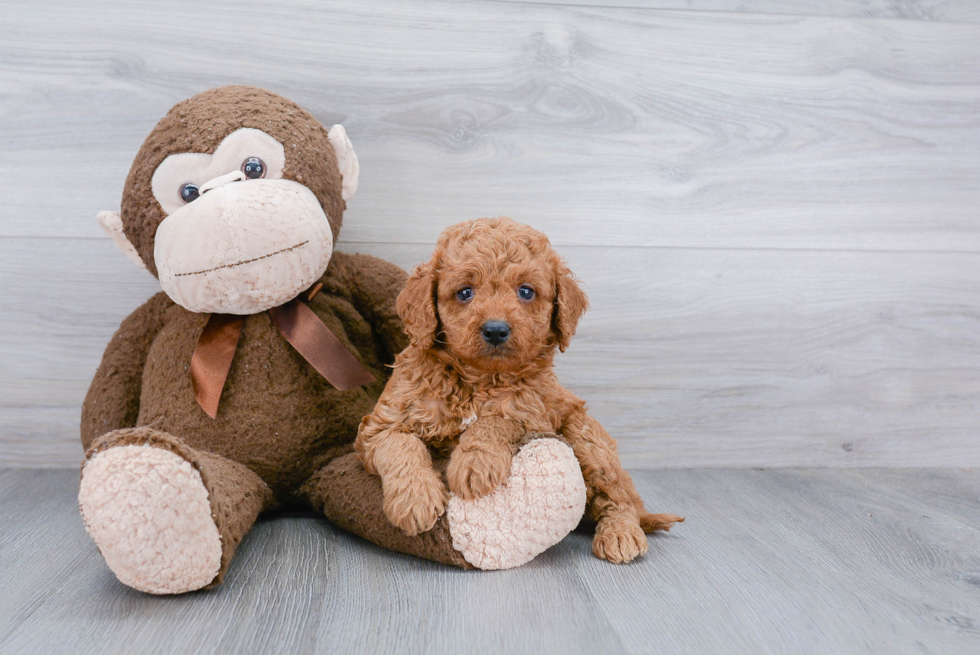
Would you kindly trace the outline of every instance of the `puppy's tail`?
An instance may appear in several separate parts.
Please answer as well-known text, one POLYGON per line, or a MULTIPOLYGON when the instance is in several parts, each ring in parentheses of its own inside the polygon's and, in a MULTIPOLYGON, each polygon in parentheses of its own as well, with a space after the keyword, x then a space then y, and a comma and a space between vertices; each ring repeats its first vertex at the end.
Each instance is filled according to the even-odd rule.
POLYGON ((644 533, 651 533, 655 531, 669 531, 674 524, 686 521, 683 517, 671 514, 658 514, 644 513, 640 515, 640 525, 644 533))

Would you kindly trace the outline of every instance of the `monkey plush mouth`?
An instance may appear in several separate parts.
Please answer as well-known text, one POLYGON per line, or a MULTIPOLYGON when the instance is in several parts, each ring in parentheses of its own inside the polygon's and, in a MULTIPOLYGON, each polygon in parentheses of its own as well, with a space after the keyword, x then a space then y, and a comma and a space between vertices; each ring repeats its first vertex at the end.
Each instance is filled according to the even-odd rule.
POLYGON ((219 270, 231 268, 258 261, 265 259, 287 252, 297 249, 309 243, 309 239, 302 242, 286 248, 281 249, 271 253, 262 256, 240 261, 235 263, 227 264, 199 271, 179 273, 174 274, 174 277, 179 277, 200 275, 219 270))
POLYGON ((326 271, 332 252, 332 234, 329 222, 316 196, 308 188, 290 180, 257 179, 224 184, 187 204, 160 223, 155 236, 154 256, 163 289, 173 301, 191 312, 248 315, 281 305, 312 285, 326 271))

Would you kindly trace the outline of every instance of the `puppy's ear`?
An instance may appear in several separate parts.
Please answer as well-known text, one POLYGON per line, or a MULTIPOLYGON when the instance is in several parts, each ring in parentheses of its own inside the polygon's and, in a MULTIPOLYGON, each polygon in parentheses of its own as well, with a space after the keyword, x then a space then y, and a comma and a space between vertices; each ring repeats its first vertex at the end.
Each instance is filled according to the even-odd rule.
POLYGON ((556 275, 556 293, 552 318, 552 329, 561 353, 566 350, 575 331, 578 322, 583 313, 588 309, 588 300, 586 295, 580 287, 566 264, 556 255, 555 271, 556 275))
POLYGON ((405 287, 397 297, 396 309, 403 322, 412 345, 424 350, 433 347, 438 325, 435 301, 435 260, 418 265, 408 279, 405 287))

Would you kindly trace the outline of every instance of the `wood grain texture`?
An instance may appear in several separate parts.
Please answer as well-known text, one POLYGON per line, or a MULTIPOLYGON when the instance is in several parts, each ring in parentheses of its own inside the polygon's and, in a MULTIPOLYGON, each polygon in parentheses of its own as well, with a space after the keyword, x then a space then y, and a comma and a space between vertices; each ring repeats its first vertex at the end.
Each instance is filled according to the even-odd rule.
POLYGON ((548 4, 612 8, 635 8, 665 10, 678 10, 822 16, 951 22, 980 22, 980 6, 970 0, 493 0, 503 2, 532 2, 536 4, 548 4))
POLYGON ((360 155, 363 183, 346 216, 340 248, 368 252, 407 267, 427 258, 439 230, 460 220, 504 213, 546 231, 587 284, 593 305, 570 352, 559 359, 559 374, 620 441, 624 462, 646 466, 980 466, 980 370, 976 281, 980 268, 980 25, 971 24, 972 3, 935 0, 799 4, 792 17, 785 2, 727 4, 722 0, 686 5, 691 11, 473 1, 243 2, 142 4, 110 0, 95 6, 14 0, 0 4, 0 304, 0 466, 76 467, 78 409, 101 353, 120 320, 159 287, 153 279, 130 266, 100 233, 94 213, 117 206, 130 161, 153 124, 177 101, 214 85, 249 82, 283 92, 328 124, 343 121, 360 155))
MULTIPOLYGON (((980 442, 975 438, 980 391, 980 290, 965 272, 980 267, 980 254, 710 250, 564 247, 560 249, 583 283, 592 303, 568 352, 556 359, 560 380, 589 403, 592 412, 619 441, 622 458, 630 466, 980 466, 980 442)), ((78 409, 104 348, 120 321, 158 288, 157 282, 116 253, 108 239, 0 239, 0 284, 11 296, 0 326, 9 336, 0 345, 0 407, 7 413, 0 426, 11 449, 0 457, 7 466, 76 466, 81 451, 76 442, 78 409), (74 265, 97 248, 96 266, 75 273, 74 265), (30 244, 58 244, 52 251, 35 250, 30 244)), ((430 256, 431 246, 347 243, 345 249, 383 256, 407 269, 430 256)))
POLYGON ((244 540, 223 587, 175 598, 143 595, 118 584, 85 532, 76 507, 77 473, 66 471, 0 471, 0 653, 152 653, 384 652, 553 653, 975 653, 980 647, 980 504, 980 473, 957 470, 859 470, 769 471, 687 470, 633 472, 648 505, 684 513, 689 520, 670 534, 652 538, 650 552, 632 565, 619 567, 594 559, 587 534, 574 534, 523 568, 500 572, 460 571, 378 549, 314 517, 294 515, 261 521, 244 540))
POLYGON ((8 200, 0 209, 0 236, 97 236, 96 211, 117 208, 126 170, 146 133, 174 103, 206 88, 231 82, 266 86, 298 101, 326 123, 343 121, 362 159, 363 185, 351 207, 344 238, 358 242, 432 243, 442 227, 475 216, 509 214, 534 222, 561 244, 662 246, 980 250, 977 171, 980 166, 980 25, 775 15, 653 11, 487 2, 325 2, 101 3, 96 11, 70 2, 5 2, 0 10, 0 150, 0 183, 8 200))

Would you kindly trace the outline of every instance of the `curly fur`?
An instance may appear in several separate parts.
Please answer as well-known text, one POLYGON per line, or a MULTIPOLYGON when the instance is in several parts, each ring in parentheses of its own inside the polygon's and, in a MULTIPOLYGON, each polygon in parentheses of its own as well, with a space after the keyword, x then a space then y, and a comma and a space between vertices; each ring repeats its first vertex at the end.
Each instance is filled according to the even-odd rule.
POLYGON ((429 530, 444 510, 449 494, 433 465, 432 452, 451 459, 446 473, 449 489, 466 500, 489 494, 506 479, 520 439, 531 432, 559 433, 571 446, 581 466, 588 493, 587 513, 597 523, 593 549, 596 556, 618 563, 630 561, 647 550, 646 532, 669 529, 680 516, 647 513, 630 477, 619 462, 615 441, 586 411, 584 402, 559 385, 553 370, 554 354, 565 350, 588 303, 576 280, 542 233, 506 218, 472 220, 450 227, 441 234, 431 260, 416 268, 396 302, 412 344, 396 358, 393 375, 373 412, 362 420, 355 447, 367 470, 382 477, 385 515, 408 535, 429 530), (507 321, 511 336, 501 346, 491 346, 482 338, 482 326, 489 320, 507 321), (529 286, 536 292, 530 301, 517 296, 520 286, 529 286), (455 295, 463 287, 472 288, 473 298, 463 302, 455 295))

